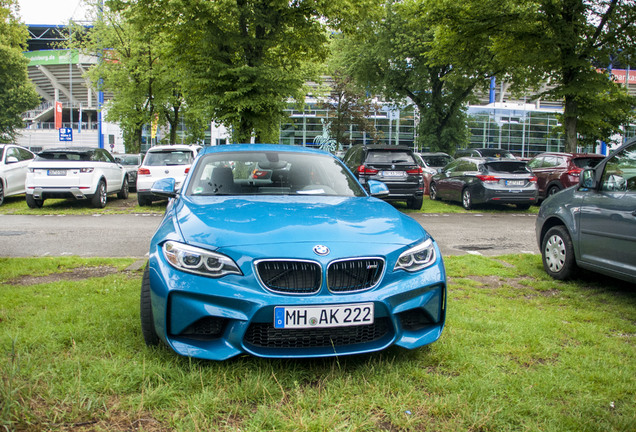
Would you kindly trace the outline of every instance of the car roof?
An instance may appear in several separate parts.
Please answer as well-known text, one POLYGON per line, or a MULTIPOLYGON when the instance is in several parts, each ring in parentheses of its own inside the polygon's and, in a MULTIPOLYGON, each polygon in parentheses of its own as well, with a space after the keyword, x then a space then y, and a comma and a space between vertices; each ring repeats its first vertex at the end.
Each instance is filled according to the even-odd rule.
POLYGON ((230 145, 209 146, 202 149, 201 154, 217 153, 224 152, 248 152, 253 151, 264 152, 284 152, 307 153, 335 156, 328 152, 322 150, 299 146, 293 145, 269 144, 228 144, 230 145))
POLYGON ((98 150, 98 148, 90 147, 60 147, 56 148, 48 148, 41 151, 39 153, 58 152, 79 153, 92 152, 98 150))
POLYGON ((179 151, 186 150, 197 150, 202 148, 201 146, 197 145, 188 145, 178 144, 176 145, 160 145, 154 146, 148 149, 148 152, 153 152, 169 150, 175 150, 179 151))
POLYGON ((534 156, 534 157, 545 156, 549 155, 552 156, 563 156, 576 158, 581 157, 585 157, 604 158, 605 156, 601 154, 593 153, 578 153, 556 152, 544 152, 534 156))

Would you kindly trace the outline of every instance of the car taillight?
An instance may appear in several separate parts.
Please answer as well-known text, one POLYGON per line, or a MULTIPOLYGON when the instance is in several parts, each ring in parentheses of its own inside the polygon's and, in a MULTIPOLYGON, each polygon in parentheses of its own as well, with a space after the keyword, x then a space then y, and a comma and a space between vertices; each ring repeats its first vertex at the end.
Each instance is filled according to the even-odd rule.
POLYGON ((190 169, 190 167, 187 167, 185 170, 185 174, 188 174, 190 169))
POLYGON ((579 177, 582 170, 581 168, 574 168, 569 171, 568 170, 568 175, 576 177, 579 177))
POLYGON ((536 176, 532 176, 531 178, 530 176, 529 182, 532 183, 537 183, 538 181, 538 177, 536 176))
POLYGON ((498 177, 490 175, 477 175, 476 177, 480 180, 484 182, 498 182, 500 179, 498 177))
POLYGON ((418 166, 418 167, 414 169, 410 169, 405 172, 409 175, 423 175, 423 171, 422 168, 418 166))
POLYGON ((149 169, 147 168, 139 168, 138 171, 138 175, 149 175, 151 174, 149 169))
POLYGON ((373 175, 378 174, 379 170, 367 167, 364 165, 360 165, 357 170, 358 174, 365 175, 373 175))

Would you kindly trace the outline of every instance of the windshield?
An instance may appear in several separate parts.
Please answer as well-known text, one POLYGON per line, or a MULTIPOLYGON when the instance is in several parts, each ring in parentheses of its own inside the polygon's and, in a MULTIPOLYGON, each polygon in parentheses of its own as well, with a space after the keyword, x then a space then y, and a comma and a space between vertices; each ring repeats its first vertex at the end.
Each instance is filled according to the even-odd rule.
POLYGON ((599 157, 597 158, 575 158, 571 161, 579 168, 583 168, 581 169, 590 168, 594 168, 599 162, 603 160, 603 157, 599 157))
POLYGON ((426 155, 422 156, 428 167, 443 167, 445 166, 453 160, 450 156, 439 155, 429 156, 424 156, 426 155))
POLYGON ((532 172, 525 162, 503 161, 497 162, 490 162, 485 164, 487 172, 492 173, 496 173, 521 174, 527 174, 532 172))
POLYGON ((193 157, 192 156, 192 152, 187 150, 181 151, 169 150, 167 151, 152 151, 147 153, 143 165, 148 166, 165 166, 188 165, 192 164, 193 157))
POLYGON ((81 152, 57 151, 46 151, 40 153, 36 156, 36 160, 58 160, 81 161, 89 161, 93 160, 92 153, 88 152, 81 152))
POLYGON ((123 155, 119 157, 120 161, 120 165, 131 166, 139 165, 140 163, 140 156, 138 155, 123 155))
POLYGON ((307 195, 350 196, 366 196, 357 181, 338 160, 326 155, 288 152, 221 152, 204 155, 197 165, 190 181, 186 194, 195 196, 208 195, 307 195))

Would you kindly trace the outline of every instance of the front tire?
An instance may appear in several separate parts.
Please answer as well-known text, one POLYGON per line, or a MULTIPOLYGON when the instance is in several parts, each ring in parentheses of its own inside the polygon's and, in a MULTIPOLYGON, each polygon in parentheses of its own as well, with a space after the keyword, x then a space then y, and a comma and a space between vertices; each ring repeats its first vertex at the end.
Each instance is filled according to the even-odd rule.
POLYGON ((472 206, 473 206, 472 202, 472 198, 470 190, 466 187, 462 192, 462 206, 467 210, 471 210, 472 206))
POLYGON ((437 187, 435 183, 431 183, 429 187, 429 195, 431 200, 436 200, 439 198, 438 195, 437 187))
POLYGON ((117 197, 120 199, 128 199, 129 193, 129 184, 127 176, 124 179, 121 190, 118 192, 117 197))
POLYGON ((102 180, 100 180, 97 186, 95 193, 91 199, 91 203, 94 208, 103 208, 106 206, 107 198, 106 183, 102 180))
POLYGON ((0 180, 0 205, 2 205, 4 201, 4 188, 2 180, 0 180))
POLYGON ((26 202, 28 207, 32 209, 38 208, 42 208, 44 200, 42 199, 36 199, 30 194, 26 194, 26 202))
POLYGON ((547 192, 547 197, 551 196, 559 192, 561 189, 560 187, 556 185, 551 185, 553 186, 550 186, 547 192))
POLYGON ((153 346, 158 345, 160 341, 155 329, 152 308, 150 292, 149 269, 148 264, 147 264, 144 271, 142 282, 140 301, 140 309, 141 327, 144 340, 147 346, 153 346))
POLYGON ((152 199, 149 197, 143 194, 138 192, 138 196, 137 194, 138 200, 138 205, 141 206, 148 206, 152 205, 152 199))
POLYGON ((542 241, 541 249, 543 265, 546 272, 552 277, 558 280, 566 280, 572 278, 577 269, 572 241, 567 229, 563 226, 556 226, 549 229, 546 233, 542 241))

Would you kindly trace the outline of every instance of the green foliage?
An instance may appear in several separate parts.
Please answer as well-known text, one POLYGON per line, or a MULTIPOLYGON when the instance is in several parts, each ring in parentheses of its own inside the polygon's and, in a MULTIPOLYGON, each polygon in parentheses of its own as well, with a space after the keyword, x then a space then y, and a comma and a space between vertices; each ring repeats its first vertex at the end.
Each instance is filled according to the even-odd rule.
POLYGON ((27 73, 28 60, 21 54, 25 50, 28 33, 26 27, 17 20, 16 16, 17 0, 0 0, 0 142, 13 142, 18 129, 23 128, 22 114, 26 111, 36 107, 39 102, 39 98, 34 86, 28 78, 27 73))
POLYGON ((539 255, 511 255, 492 258, 468 255, 444 257, 449 280, 447 322, 439 342, 410 352, 396 347, 376 354, 328 359, 294 360, 263 359, 246 356, 223 362, 208 362, 179 357, 165 347, 145 348, 139 325, 140 271, 130 270, 133 259, 86 259, 73 257, 0 260, 0 424, 6 430, 198 430, 241 431, 284 430, 320 431, 324 430, 485 431, 607 432, 632 430, 636 416, 633 341, 636 331, 636 295, 632 286, 602 277, 589 276, 567 283, 555 281, 544 273, 539 255))
POLYGON ((382 15, 378 15, 376 19, 360 24, 356 33, 346 33, 334 50, 334 64, 370 91, 384 96, 388 100, 403 104, 407 98, 417 106, 420 112, 418 136, 418 147, 453 153, 455 148, 466 143, 469 137, 465 119, 465 105, 472 93, 473 89, 482 84, 484 75, 488 76, 490 69, 487 64, 477 66, 467 75, 447 59, 430 55, 436 35, 426 1, 407 1, 402 2, 386 2, 382 15))
POLYGON ((258 142, 277 141, 279 125, 285 107, 289 99, 302 99, 305 82, 312 77, 305 74, 312 69, 305 64, 323 60, 326 53, 327 32, 320 18, 324 11, 338 9, 339 1, 327 7, 321 1, 305 0, 291 2, 284 0, 223 0, 212 2, 201 0, 188 1, 172 0, 162 3, 162 7, 175 13, 165 13, 170 17, 179 17, 169 23, 174 57, 178 62, 186 84, 185 93, 215 119, 232 131, 234 142, 249 142, 252 137, 258 142))
POLYGON ((549 85, 541 90, 538 96, 564 101, 564 113, 562 119, 567 151, 576 151, 578 134, 587 134, 587 140, 606 139, 632 118, 635 99, 627 96, 625 91, 597 71, 613 63, 627 65, 635 53, 636 28, 633 24, 636 19, 636 3, 632 0, 623 1, 545 0, 470 0, 459 2, 447 0, 431 0, 436 28, 435 48, 432 52, 438 59, 457 54, 452 61, 453 65, 470 72, 461 56, 468 60, 475 56, 491 59, 502 70, 492 69, 498 78, 513 82, 518 89, 538 88, 543 81, 549 85))
POLYGON ((344 76, 338 71, 334 70, 331 74, 333 81, 333 85, 328 99, 323 105, 336 115, 329 118, 329 135, 333 139, 341 146, 347 147, 351 145, 350 134, 350 128, 353 124, 360 133, 365 132, 372 142, 378 143, 382 133, 376 129, 370 117, 375 111, 379 110, 379 106, 370 99, 364 90, 355 85, 351 78, 344 76))

